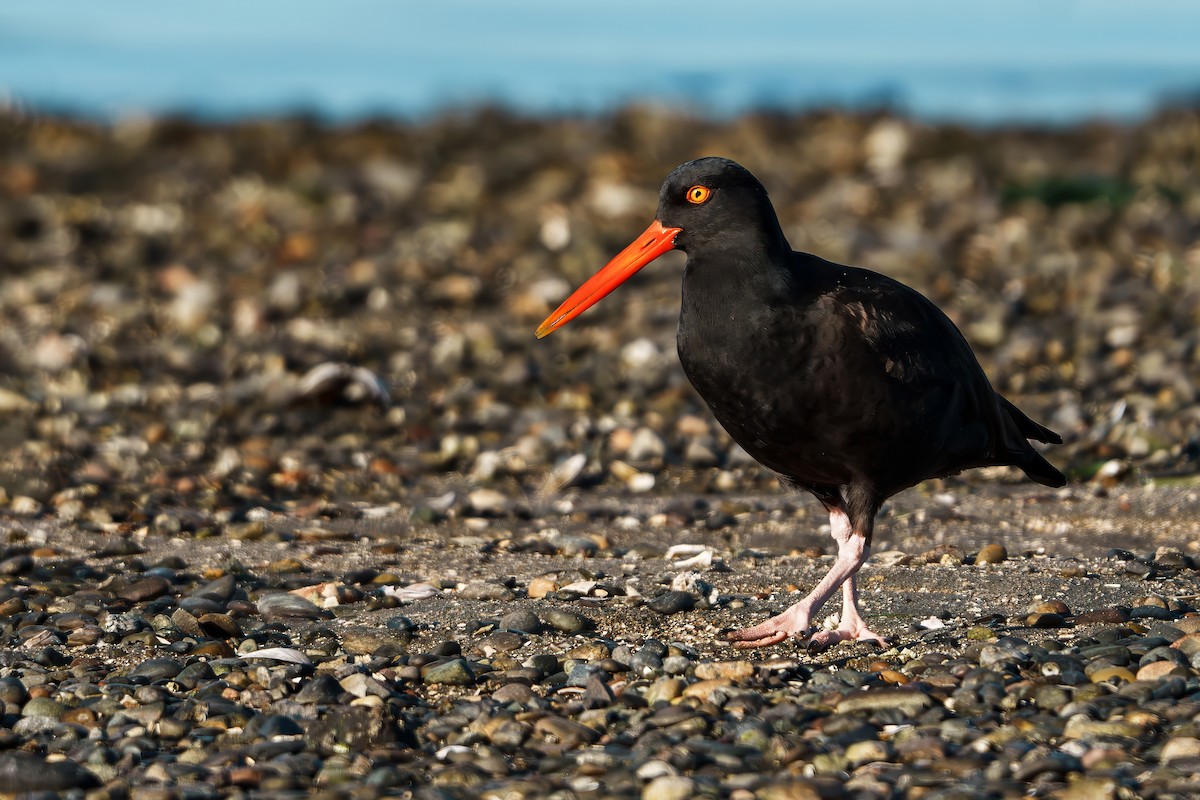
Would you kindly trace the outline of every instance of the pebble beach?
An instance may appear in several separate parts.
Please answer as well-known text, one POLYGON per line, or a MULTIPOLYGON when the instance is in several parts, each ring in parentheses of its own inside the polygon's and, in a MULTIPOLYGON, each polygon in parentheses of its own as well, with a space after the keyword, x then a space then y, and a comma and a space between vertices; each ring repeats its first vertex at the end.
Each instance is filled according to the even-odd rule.
POLYGON ((1190 798, 1200 791, 1200 112, 1173 108, 1136 123, 971 127, 872 113, 752 114, 721 122, 635 106, 612 114, 541 119, 488 108, 423 121, 326 124, 306 117, 211 124, 164 117, 102 124, 6 110, 0 125, 0 792, 35 797, 137 798, 775 798, 1190 798), (683 377, 673 349, 682 257, 664 257, 609 300, 546 341, 533 339, 536 323, 653 218, 658 183, 677 163, 710 153, 734 157, 763 178, 793 247, 888 274, 926 293, 961 327, 996 388, 1065 439, 1045 455, 1071 479, 1052 491, 1001 467, 918 485, 885 505, 862 582, 864 611, 891 645, 845 644, 814 655, 800 642, 739 652, 720 637, 790 606, 825 572, 834 552, 820 504, 784 490, 724 434, 683 377))

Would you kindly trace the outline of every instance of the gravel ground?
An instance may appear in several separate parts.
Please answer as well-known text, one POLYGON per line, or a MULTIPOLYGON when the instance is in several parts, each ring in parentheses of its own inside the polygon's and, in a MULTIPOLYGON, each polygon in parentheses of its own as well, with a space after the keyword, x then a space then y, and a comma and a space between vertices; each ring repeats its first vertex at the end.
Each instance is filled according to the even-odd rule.
POLYGON ((972 130, 875 115, 752 116, 721 124, 636 108, 602 119, 531 120, 485 110, 412 125, 381 122, 337 129, 302 120, 217 125, 139 120, 106 126, 8 113, 0 118, 0 667, 0 792, 96 797, 759 798, 1191 797, 1200 795, 1200 385, 1200 113, 1179 110, 1131 126, 972 130), (893 646, 842 645, 815 656, 797 642, 749 653, 730 649, 718 634, 783 609, 827 569, 831 549, 816 502, 784 492, 711 422, 672 353, 679 276, 666 258, 582 321, 538 344, 531 329, 560 299, 650 221, 660 180, 676 163, 705 153, 733 156, 765 179, 794 246, 889 273, 928 293, 965 329, 996 387, 1067 440, 1046 455, 1073 478, 1066 490, 1047 491, 998 468, 917 486, 885 507, 863 583, 864 610, 893 646))

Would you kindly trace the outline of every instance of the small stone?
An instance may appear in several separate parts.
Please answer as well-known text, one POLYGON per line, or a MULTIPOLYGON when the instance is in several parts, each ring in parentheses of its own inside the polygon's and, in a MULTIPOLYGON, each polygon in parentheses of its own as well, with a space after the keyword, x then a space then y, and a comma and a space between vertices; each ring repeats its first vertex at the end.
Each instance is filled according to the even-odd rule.
POLYGON ((1190 659, 1198 653, 1200 653, 1200 633, 1196 632, 1186 634, 1172 643, 1171 647, 1179 650, 1190 659))
POLYGON ((585 685, 585 690, 581 698, 585 707, 591 709, 609 707, 615 700, 615 695, 605 681, 602 672, 590 674, 585 685))
POLYGON ((530 687, 522 683, 516 682, 506 684, 493 692, 492 697, 495 701, 502 704, 515 703, 523 705, 530 703, 534 696, 533 692, 530 687))
POLYGON ((533 599, 539 599, 555 592, 559 589, 559 584, 549 578, 539 577, 530 580, 527 589, 528 596, 533 599))
POLYGON ((678 775, 662 775, 650 781, 642 790, 642 800, 688 800, 696 795, 696 783, 690 778, 678 775))
POLYGON ((9 576, 14 576, 23 574, 31 570, 34 565, 33 559, 27 554, 22 553, 6 558, 0 562, 0 575, 9 576))
POLYGON ((1095 624, 1123 624, 1129 620, 1129 615, 1121 609, 1117 608, 1106 608, 1080 613, 1075 616, 1075 622, 1080 625, 1095 624))
POLYGON ((1077 739, 1110 737, 1114 736, 1136 738, 1141 736, 1144 732, 1144 727, 1124 720, 1093 720, 1081 715, 1077 715, 1070 718, 1067 722, 1062 735, 1066 739, 1077 739))
POLYGON ((467 494, 467 512, 478 516, 497 517, 501 516, 506 512, 508 505, 508 499, 503 493, 493 489, 477 489, 467 494))
POLYGON ((165 658, 151 658, 139 664, 128 674, 133 677, 144 677, 151 681, 156 681, 174 678, 183 670, 184 665, 175 659, 165 658))
POLYGON ((908 689, 885 689, 860 690, 849 694, 837 704, 837 713, 843 714, 861 711, 897 710, 908 716, 913 716, 933 705, 933 699, 926 694, 908 689))
POLYGON ((846 749, 845 756, 848 763, 852 768, 868 763, 879 762, 890 762, 894 756, 894 750, 889 743, 871 739, 851 743, 846 749))
POLYGON ((342 690, 340 684, 330 674, 319 674, 305 684, 294 696, 294 701, 299 704, 306 705, 331 705, 338 702, 342 690))
POLYGON ((509 653, 519 649, 527 642, 526 638, 522 635, 513 631, 503 630, 491 633, 479 640, 478 647, 484 654, 490 657, 498 653, 509 653))
POLYGON ((342 646, 347 653, 362 655, 374 653, 382 647, 402 643, 402 637, 398 636, 394 629, 386 630, 381 630, 364 626, 353 626, 340 631, 342 646))
POLYGON ((188 636, 199 637, 204 636, 204 631, 201 627, 197 618, 192 614, 182 608, 178 608, 171 614, 171 620, 180 631, 188 636))
POLYGON ((538 634, 542 628, 542 622, 535 613, 527 609, 522 609, 503 615, 500 619, 500 628, 531 634, 538 634))
POLYGON ((567 653, 567 657, 576 660, 592 662, 607 658, 611 655, 610 645, 601 640, 593 639, 582 643, 571 648, 567 653))
POLYGON ((1054 797, 1058 800, 1116 800, 1119 784, 1116 778, 1105 776, 1101 777, 1082 777, 1063 788, 1055 792, 1054 797))
POLYGON ((1062 600, 1051 600, 1038 603, 1031 608, 1031 613, 1056 614, 1062 616, 1069 616, 1071 613, 1069 608, 1062 600))
POLYGON ((1092 683, 1102 683, 1110 681, 1119 680, 1125 682, 1132 682, 1137 679, 1134 674, 1127 668, 1118 666, 1113 666, 1099 669, 1091 673, 1089 677, 1092 683))
POLYGON ((679 591, 667 591, 650 600, 646 604, 648 608, 661 614, 668 615, 688 611, 695 607, 695 599, 690 593, 679 591))
POLYGON ((665 677, 657 680, 646 689, 645 698, 648 704, 652 705, 660 701, 670 702, 680 696, 687 685, 683 679, 671 677, 665 677))
POLYGON ((26 702, 21 711, 22 717, 46 717, 57 720, 61 718, 65 710, 62 704, 47 697, 33 697, 26 702))
POLYGON ((192 597, 208 599, 223 603, 231 599, 236 589, 236 582, 233 574, 228 574, 213 580, 191 593, 192 597))
POLYGON ((761 787, 754 792, 755 800, 822 800, 827 797, 836 797, 837 795, 822 791, 818 784, 814 781, 802 779, 788 779, 780 781, 773 782, 761 787))
POLYGON ((243 633, 240 626, 232 616, 224 613, 206 613, 199 618, 198 622, 205 635, 217 638, 234 638, 241 637, 243 633))
POLYGON ((339 752, 362 752, 394 746, 397 738, 396 723, 380 709, 362 706, 350 706, 333 713, 325 714, 308 722, 305 731, 304 741, 322 755, 332 755, 339 752))
POLYGON ((535 731, 544 736, 551 737, 566 749, 573 749, 582 744, 592 744, 600 737, 600 733, 590 727, 566 718, 555 716, 547 716, 538 719, 535 725, 535 731))
POLYGON ((976 554, 975 564, 996 564, 1004 562, 1008 559, 1008 552, 1004 545, 994 543, 986 545, 976 554))
POLYGON ((1065 619, 1062 615, 1054 613, 1035 613, 1029 615, 1026 619, 1026 623, 1029 627, 1045 629, 1065 627, 1067 623, 1065 619))
POLYGON ((1140 681, 1156 681, 1172 676, 1177 676, 1187 679, 1190 675, 1190 670, 1169 660, 1153 661, 1139 668, 1136 674, 1136 679, 1140 681))
POLYGON ((1185 736, 1170 738, 1162 747, 1159 759, 1161 764, 1168 764, 1179 759, 1200 759, 1200 739, 1185 736))
POLYGON ((651 429, 646 427, 641 427, 635 432, 629 447, 624 455, 627 460, 635 464, 647 464, 660 462, 666 453, 666 446, 661 436, 651 429))
POLYGON ((910 563, 914 565, 928 565, 937 564, 953 566, 960 565, 965 561, 966 555, 962 549, 955 545, 940 545, 917 555, 912 557, 910 563))
POLYGON ((581 556, 586 557, 594 557, 599 551, 599 546, 597 542, 590 538, 583 536, 559 535, 553 538, 553 543, 560 555, 571 557, 581 556))
POLYGON ((332 613, 315 605, 311 601, 294 594, 282 592, 265 595, 257 601, 257 609, 267 622, 293 619, 325 619, 332 618, 332 613))
POLYGON ((555 608, 551 608, 542 612, 542 617, 546 624, 564 633, 577 633, 592 626, 591 621, 585 617, 572 611, 555 608))
POLYGON ((683 692, 683 696, 697 698, 703 702, 714 702, 719 693, 729 688, 733 684, 728 678, 717 678, 709 680, 700 680, 687 686, 683 692))
POLYGON ((170 584, 165 578, 158 576, 151 576, 135 582, 116 593, 120 598, 136 602, 141 602, 159 597, 167 593, 170 589, 170 584))
POLYGON ((695 666, 695 677, 699 680, 724 679, 737 683, 746 680, 753 676, 755 672, 755 666, 749 661, 729 661, 727 662, 701 662, 695 666))
POLYGON ((672 655, 662 660, 663 671, 668 674, 673 675, 684 675, 692 665, 693 661, 685 656, 677 655, 672 655))
POLYGON ((0 785, 5 793, 16 795, 41 792, 64 792, 74 789, 88 789, 99 785, 100 781, 95 774, 69 759, 49 760, 33 753, 15 750, 0 753, 0 785))
POLYGON ((421 669, 421 676, 423 681, 428 684, 471 685, 475 684, 475 676, 467 661, 461 658, 457 658, 438 664, 432 664, 421 669))
POLYGON ((506 601, 514 599, 514 593, 504 585, 497 583, 481 581, 476 581, 468 584, 457 591, 461 599, 483 601, 506 601))
POLYGON ((9 703, 18 706, 22 706, 28 701, 29 695, 25 686, 20 679, 14 676, 7 676, 0 679, 0 702, 9 703))
POLYGON ((360 673, 353 673, 344 678, 339 682, 342 689, 355 697, 361 698, 370 695, 381 697, 388 697, 393 693, 378 680, 368 675, 360 673))

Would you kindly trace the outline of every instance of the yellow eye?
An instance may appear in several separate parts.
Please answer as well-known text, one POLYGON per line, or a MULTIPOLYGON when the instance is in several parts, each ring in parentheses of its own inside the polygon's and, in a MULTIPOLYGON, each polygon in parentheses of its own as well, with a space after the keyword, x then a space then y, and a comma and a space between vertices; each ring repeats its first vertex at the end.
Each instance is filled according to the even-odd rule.
POLYGON ((687 201, 694 204, 701 204, 707 201, 711 195, 711 190, 707 187, 700 185, 695 185, 688 189, 686 195, 687 201))

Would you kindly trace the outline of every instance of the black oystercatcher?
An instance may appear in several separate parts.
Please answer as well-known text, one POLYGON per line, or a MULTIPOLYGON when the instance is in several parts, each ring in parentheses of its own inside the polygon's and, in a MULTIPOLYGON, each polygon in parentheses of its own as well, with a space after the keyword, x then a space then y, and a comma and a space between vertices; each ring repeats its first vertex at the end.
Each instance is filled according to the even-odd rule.
POLYGON ((661 190, 657 218, 648 230, 569 297, 536 331, 540 339, 574 318, 655 258, 673 248, 687 253, 677 347, 685 373, 725 430, 753 457, 778 475, 783 484, 809 491, 827 508, 838 551, 835 564, 807 597, 762 624, 728 635, 740 647, 764 646, 809 635, 816 612, 840 585, 844 602, 837 630, 812 633, 809 647, 816 651, 843 640, 885 641, 867 627, 859 611, 855 576, 869 553, 875 515, 886 498, 921 481, 983 466, 1011 464, 1042 485, 1061 487, 1066 481, 1026 440, 1060 444, 1060 436, 1033 421, 993 389, 963 335, 933 303, 914 290, 884 275, 791 250, 763 186, 750 172, 731 160, 709 157, 685 163, 670 173, 661 190))

